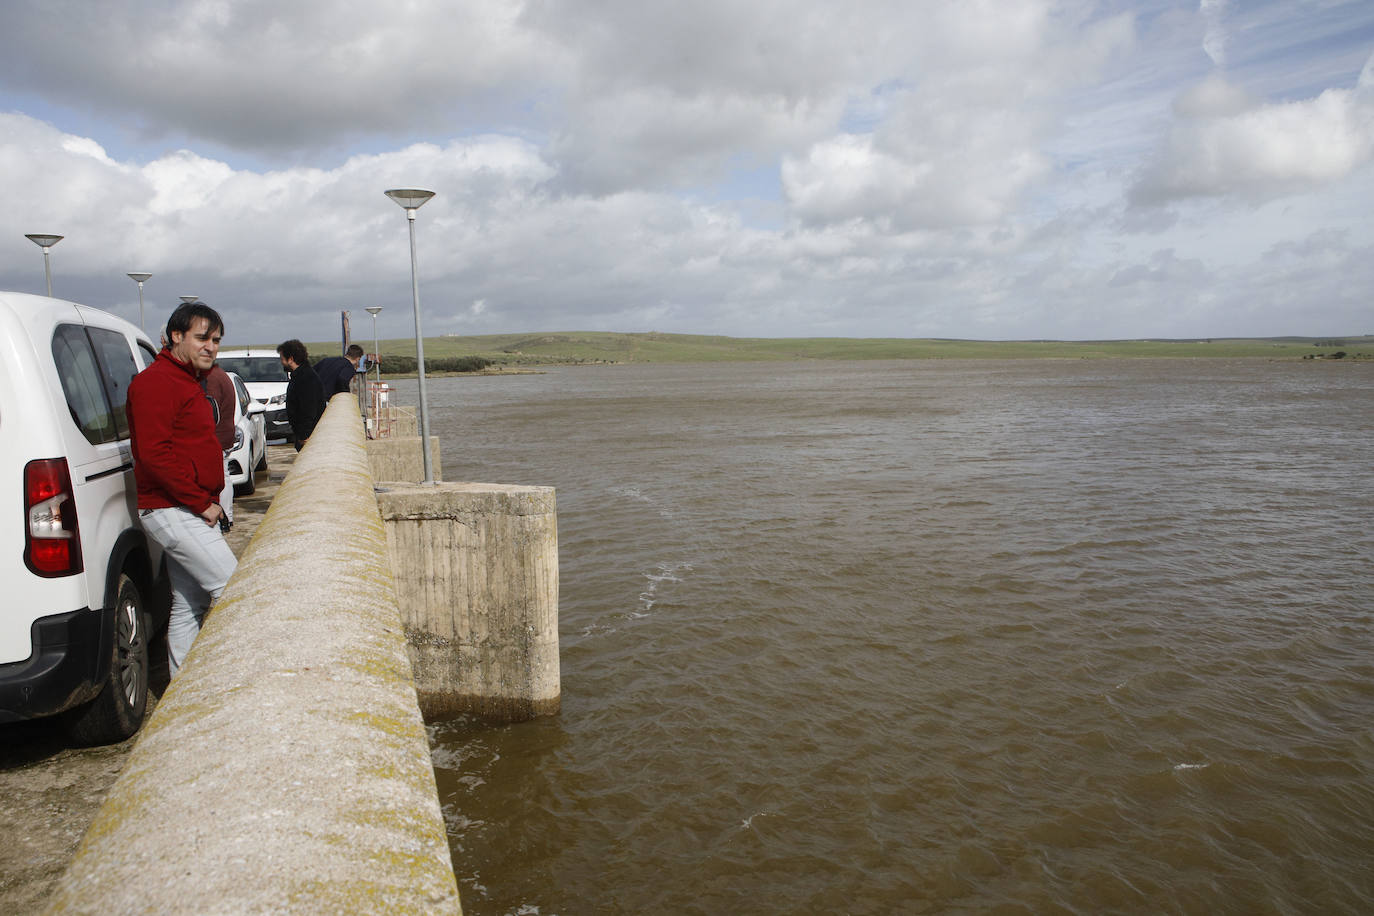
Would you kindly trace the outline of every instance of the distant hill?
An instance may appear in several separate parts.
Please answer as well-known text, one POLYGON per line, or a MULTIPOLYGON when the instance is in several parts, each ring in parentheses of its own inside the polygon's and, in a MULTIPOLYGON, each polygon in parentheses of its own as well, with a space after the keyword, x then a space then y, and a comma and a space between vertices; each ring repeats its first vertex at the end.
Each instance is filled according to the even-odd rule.
MULTIPOLYGON (((494 366, 527 367, 550 365, 646 363, 702 363, 735 361, 910 359, 1151 358, 1251 358, 1298 359, 1344 352, 1347 358, 1374 358, 1374 335, 1329 338, 1309 337, 1109 340, 1097 341, 985 341, 946 339, 854 338, 754 338, 656 333, 578 332, 426 337, 426 360, 472 355, 492 361, 494 366)), ((381 353, 414 357, 413 339, 381 340, 381 353)), ((333 352, 338 343, 308 345, 312 354, 333 352)), ((372 341, 357 340, 370 350, 372 341)))

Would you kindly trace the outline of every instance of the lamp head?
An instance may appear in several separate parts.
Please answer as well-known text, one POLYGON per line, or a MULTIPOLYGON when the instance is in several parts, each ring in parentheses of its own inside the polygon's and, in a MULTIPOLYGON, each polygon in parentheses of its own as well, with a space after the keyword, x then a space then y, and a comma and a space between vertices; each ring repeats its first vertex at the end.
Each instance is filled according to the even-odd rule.
POLYGON ((384 308, 379 306, 377 307, 365 307, 365 310, 374 317, 384 308))
POLYGON ((391 189, 383 193, 409 212, 417 209, 434 196, 435 192, 423 189, 391 189))
POLYGON ((149 272, 129 272, 127 275, 132 279, 141 285, 144 282, 149 279, 153 275, 149 272))
POLYGON ((42 234, 27 234, 24 236, 45 250, 51 247, 64 238, 62 235, 42 234))

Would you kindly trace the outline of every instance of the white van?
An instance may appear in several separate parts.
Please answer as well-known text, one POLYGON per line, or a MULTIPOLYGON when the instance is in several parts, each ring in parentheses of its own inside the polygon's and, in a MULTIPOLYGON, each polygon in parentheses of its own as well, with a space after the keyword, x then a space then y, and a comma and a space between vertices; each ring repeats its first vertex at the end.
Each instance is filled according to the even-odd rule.
POLYGON ((253 348, 220 351, 217 361, 221 368, 240 377, 255 400, 266 405, 265 424, 265 434, 268 441, 290 440, 292 434, 285 408, 285 396, 290 374, 282 367, 280 359, 274 348, 253 348))
POLYGON ((170 600, 162 554, 137 525, 136 490, 125 405, 129 380, 156 357, 154 344, 136 326, 108 313, 66 301, 23 293, 0 292, 0 516, 19 523, 0 525, 0 563, 7 593, 0 605, 0 723, 63 714, 72 737, 86 744, 124 740, 141 726, 149 693, 149 639, 165 629, 170 600))

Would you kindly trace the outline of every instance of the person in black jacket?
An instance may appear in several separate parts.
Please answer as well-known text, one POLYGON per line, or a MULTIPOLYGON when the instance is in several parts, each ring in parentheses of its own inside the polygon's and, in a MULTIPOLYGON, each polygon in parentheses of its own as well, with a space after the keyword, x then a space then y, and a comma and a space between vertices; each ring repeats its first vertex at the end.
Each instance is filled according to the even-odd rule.
POLYGON ((319 377, 311 366, 305 345, 299 339, 291 339, 280 344, 277 349, 282 365, 290 374, 286 395, 286 411, 296 450, 300 450, 313 431, 326 406, 325 396, 319 377))
POLYGON ((354 344, 348 347, 345 355, 325 357, 318 362, 314 368, 321 381, 326 402, 338 393, 348 392, 364 352, 361 346, 354 344))

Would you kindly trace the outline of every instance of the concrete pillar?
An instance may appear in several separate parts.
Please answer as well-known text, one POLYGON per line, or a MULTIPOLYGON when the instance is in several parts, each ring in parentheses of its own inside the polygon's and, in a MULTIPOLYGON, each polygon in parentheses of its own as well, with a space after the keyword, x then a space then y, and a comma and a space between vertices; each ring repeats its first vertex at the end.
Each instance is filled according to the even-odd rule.
MULTIPOLYGON (((419 482, 424 480, 424 464, 419 435, 412 435, 407 437, 375 439, 367 441, 366 446, 373 479, 377 481, 404 481, 419 482)), ((435 480, 441 480, 441 467, 439 437, 431 435, 430 439, 432 466, 435 480)))
POLYGON ((385 396, 378 396, 368 407, 366 413, 368 434, 377 439, 418 435, 418 426, 417 407, 392 404, 389 396, 394 393, 386 389, 385 396))
POLYGON ((392 417, 388 425, 388 434, 392 437, 414 437, 419 435, 418 428, 418 419, 414 413, 414 408, 409 408, 410 413, 399 412, 392 417))
POLYGON ((386 483, 376 495, 384 524, 421 710, 428 720, 468 712, 508 722, 557 713, 560 706, 558 622, 558 567, 555 492, 549 487, 461 483, 431 485, 386 483))

